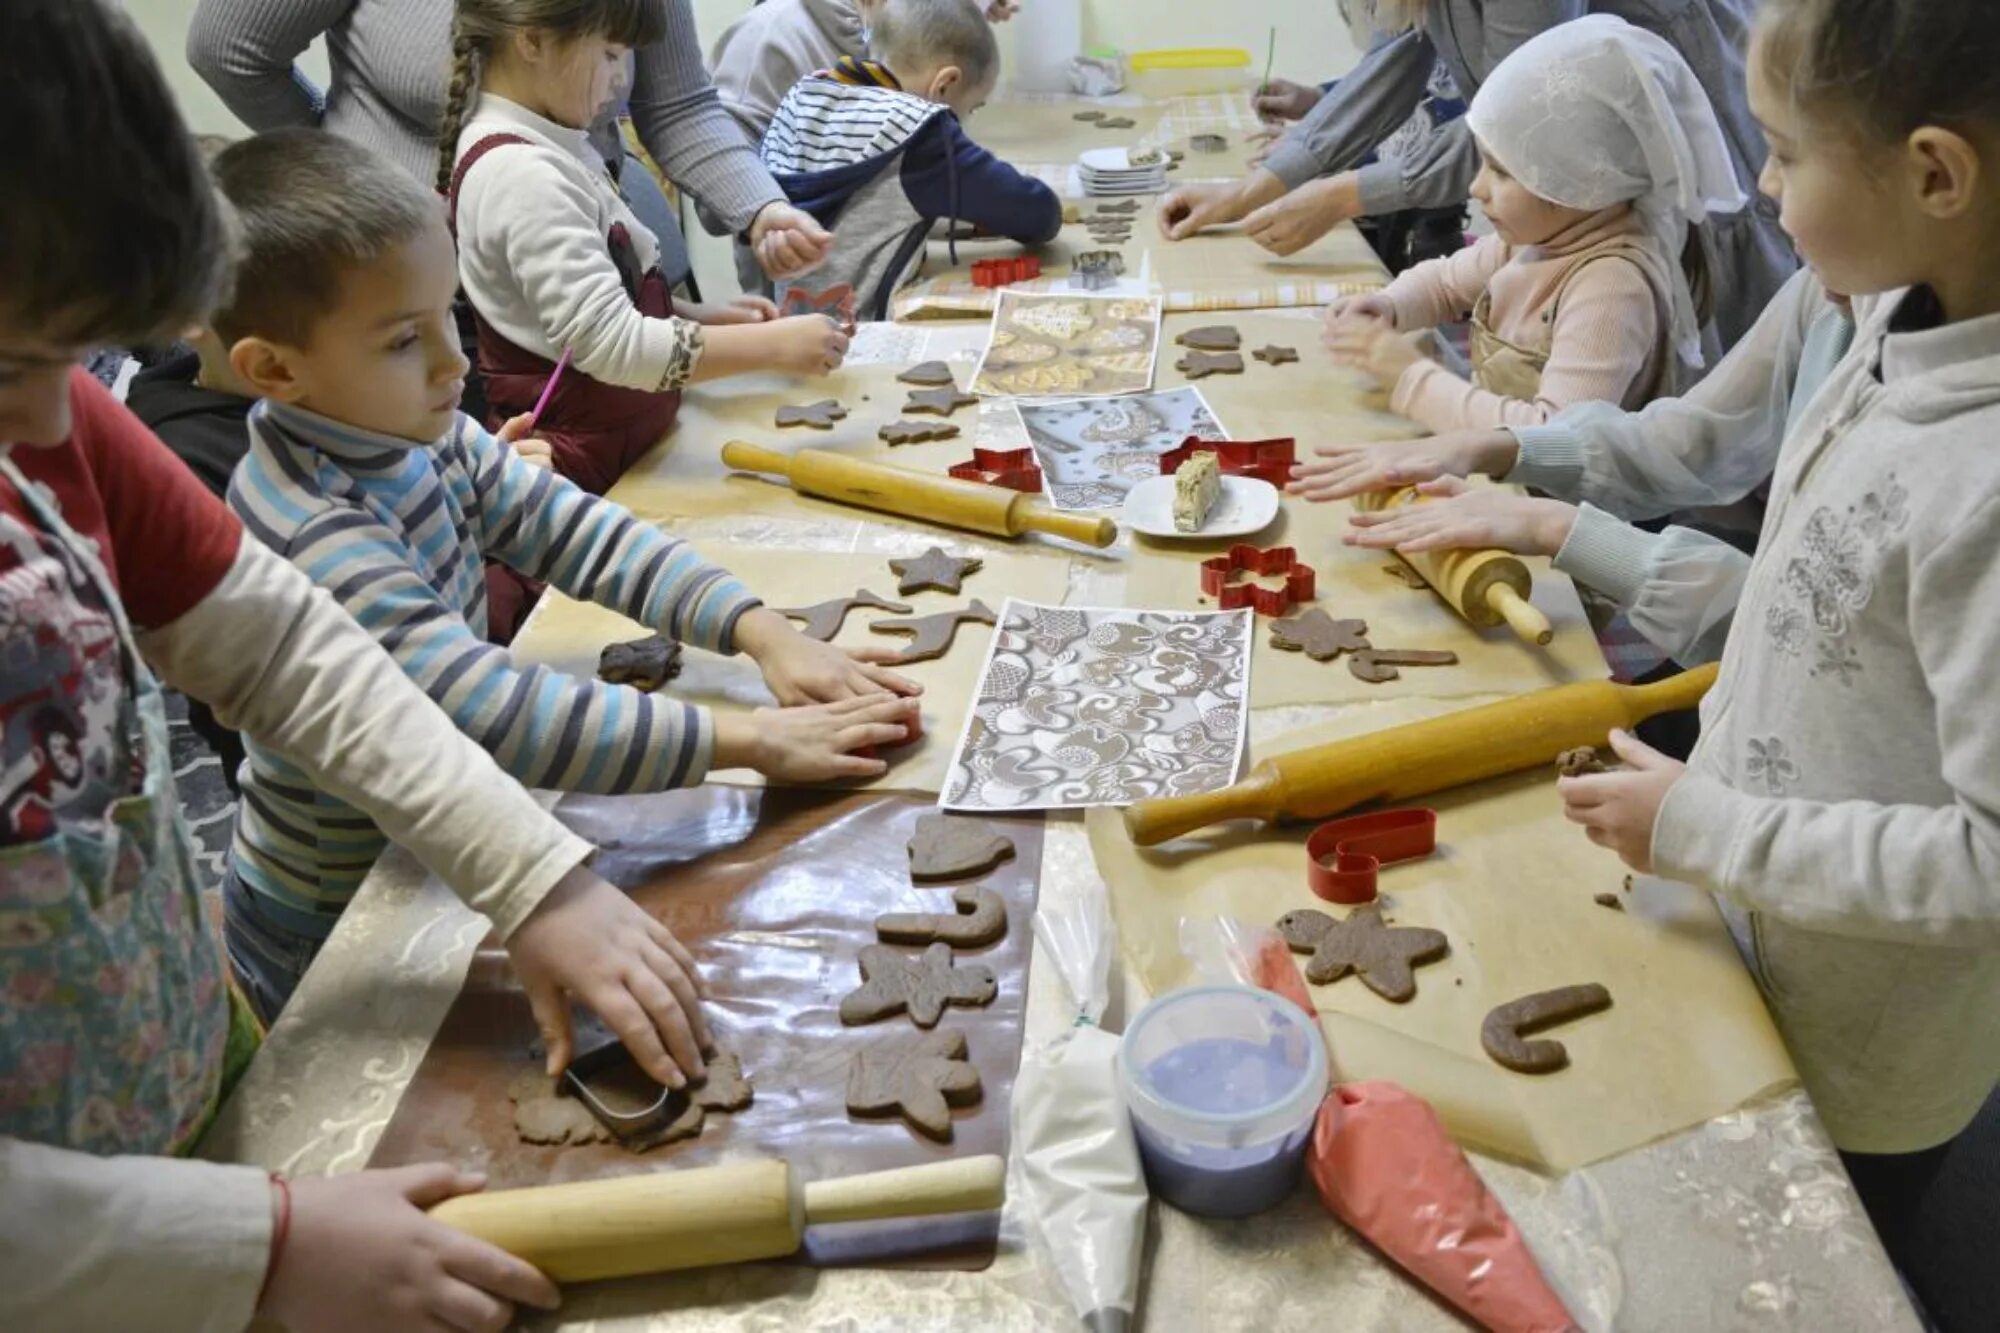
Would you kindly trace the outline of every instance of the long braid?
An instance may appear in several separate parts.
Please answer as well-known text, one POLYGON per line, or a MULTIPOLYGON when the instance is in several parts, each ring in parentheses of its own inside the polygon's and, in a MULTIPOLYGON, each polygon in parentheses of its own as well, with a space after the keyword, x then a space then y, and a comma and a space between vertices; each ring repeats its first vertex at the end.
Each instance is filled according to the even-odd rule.
POLYGON ((480 43, 461 26, 454 32, 451 72, 439 138, 439 165, 436 187, 441 196, 449 193, 457 159, 457 143, 479 81, 480 43))

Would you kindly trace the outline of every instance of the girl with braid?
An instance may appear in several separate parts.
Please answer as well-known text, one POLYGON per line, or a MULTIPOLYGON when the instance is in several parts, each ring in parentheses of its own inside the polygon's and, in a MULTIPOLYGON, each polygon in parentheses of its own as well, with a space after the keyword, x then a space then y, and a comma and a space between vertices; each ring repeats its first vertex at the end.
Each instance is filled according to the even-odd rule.
POLYGON ((647 0, 458 0, 453 31, 452 70, 440 137, 439 189, 446 196, 459 246, 459 276, 477 323, 478 355, 493 425, 532 408, 565 352, 571 360, 536 428, 552 447, 557 471, 600 495, 672 426, 682 385, 760 369, 819 376, 839 367, 847 349, 846 331, 819 314, 780 319, 775 305, 757 296, 709 305, 675 301, 658 266, 658 241, 628 208, 588 139, 588 128, 615 94, 631 48, 659 40, 659 9, 647 0))

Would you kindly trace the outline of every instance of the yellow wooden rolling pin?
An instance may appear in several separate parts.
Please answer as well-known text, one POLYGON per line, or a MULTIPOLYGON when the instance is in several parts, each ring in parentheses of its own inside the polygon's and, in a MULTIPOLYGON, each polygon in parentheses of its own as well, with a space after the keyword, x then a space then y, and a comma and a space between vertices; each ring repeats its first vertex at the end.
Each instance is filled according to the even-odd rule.
POLYGON ((1151 846, 1228 819, 1321 819, 1373 800, 1399 801, 1550 762, 1567 749, 1603 743, 1613 728, 1628 728, 1656 714, 1693 707, 1714 683, 1718 666, 1709 664, 1648 685, 1630 686, 1601 681, 1574 683, 1459 712, 1272 757, 1258 764, 1242 782, 1212 793, 1140 801, 1123 811, 1127 831, 1137 845, 1151 846))
POLYGON ((811 1183, 800 1187, 787 1162, 763 1160, 467 1195, 448 1200, 431 1209, 431 1217, 528 1261, 557 1282, 585 1281, 788 1256, 799 1248, 806 1225, 923 1216, 998 1208, 1004 1200, 1005 1163, 998 1155, 986 1155, 811 1183))
POLYGON ((1027 493, 852 457, 836 452, 805 447, 790 455, 740 441, 725 442, 720 455, 726 466, 742 471, 775 474, 787 478, 799 493, 962 529, 1011 538, 1033 530, 1099 548, 1111 545, 1117 538, 1117 524, 1107 516, 1055 511, 1027 493))
MULTIPOLYGON (((1532 580, 1526 566, 1514 555, 1500 549, 1395 553, 1429 583, 1451 607, 1477 627, 1491 627, 1505 622, 1523 641, 1541 646, 1553 640, 1553 628, 1545 615, 1529 601, 1532 580)), ((1368 492, 1354 498, 1356 507, 1371 512, 1427 501, 1413 486, 1397 490, 1368 492)))

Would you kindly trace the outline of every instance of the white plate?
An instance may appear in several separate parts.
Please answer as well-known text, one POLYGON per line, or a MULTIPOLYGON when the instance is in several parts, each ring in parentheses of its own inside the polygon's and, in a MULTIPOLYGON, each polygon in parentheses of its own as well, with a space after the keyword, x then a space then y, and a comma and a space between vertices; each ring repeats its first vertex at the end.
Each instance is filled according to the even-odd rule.
POLYGON ((1128 148, 1120 146, 1089 149, 1080 154, 1078 161, 1084 169, 1101 173, 1117 174, 1138 171, 1151 171, 1164 169, 1165 160, 1147 165, 1137 165, 1131 162, 1128 148))
POLYGON ((1128 493, 1123 510, 1123 522, 1135 532, 1164 539, 1197 540, 1250 535, 1262 531, 1276 519, 1280 505, 1279 491, 1269 483, 1257 478, 1223 475, 1221 496, 1200 531, 1189 533, 1176 530, 1173 520, 1174 476, 1166 475, 1142 481, 1128 493))

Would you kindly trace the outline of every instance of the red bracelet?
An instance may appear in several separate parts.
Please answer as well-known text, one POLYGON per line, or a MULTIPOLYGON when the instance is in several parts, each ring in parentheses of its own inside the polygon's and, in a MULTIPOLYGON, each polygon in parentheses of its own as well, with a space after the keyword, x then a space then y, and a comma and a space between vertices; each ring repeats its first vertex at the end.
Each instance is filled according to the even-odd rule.
POLYGON ((277 1217, 274 1223, 267 1268, 259 1291, 255 1308, 262 1309, 273 1277, 277 1270, 289 1232, 292 1214, 292 1197, 288 1181, 278 1172, 269 1172, 269 1181, 277 1190, 279 1201, 277 1217))

